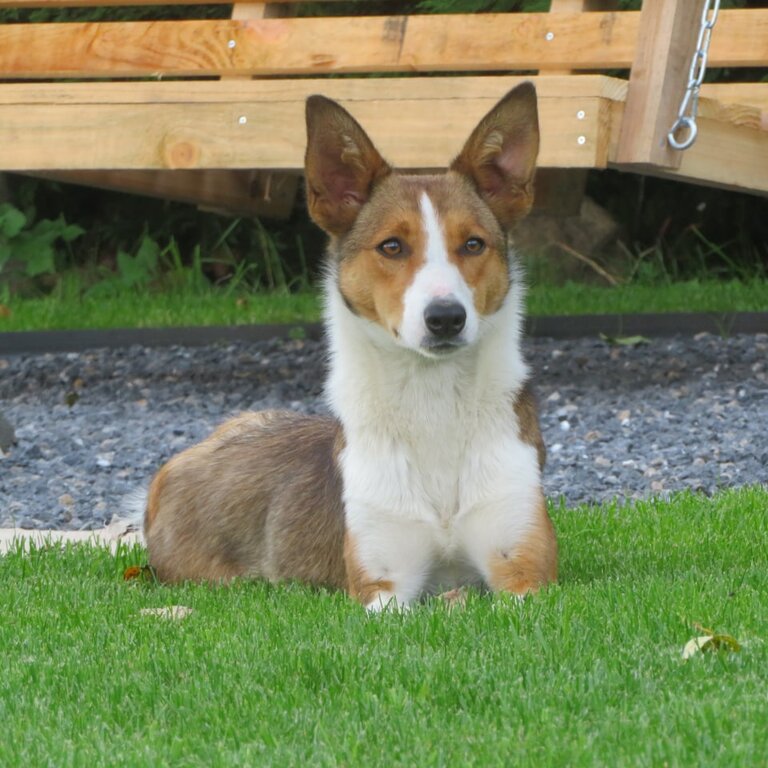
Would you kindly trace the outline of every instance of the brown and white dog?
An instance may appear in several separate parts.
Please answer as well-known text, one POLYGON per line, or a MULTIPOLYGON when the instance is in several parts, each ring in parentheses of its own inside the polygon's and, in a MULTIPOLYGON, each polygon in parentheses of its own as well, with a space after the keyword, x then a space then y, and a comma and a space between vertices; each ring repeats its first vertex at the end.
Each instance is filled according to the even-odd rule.
POLYGON ((332 100, 313 95, 307 102, 306 184, 310 215, 330 235, 325 316, 331 354, 327 392, 332 418, 273 411, 244 414, 222 425, 205 441, 172 458, 156 475, 149 489, 144 524, 150 562, 161 580, 227 580, 237 576, 296 580, 343 589, 373 611, 392 604, 404 608, 422 595, 473 583, 523 596, 556 578, 556 538, 546 509, 540 474, 544 450, 520 346, 523 287, 507 232, 532 205, 532 184, 539 139, 535 90, 527 83, 514 89, 481 121, 448 171, 439 175, 406 175, 394 172, 353 117, 332 100))

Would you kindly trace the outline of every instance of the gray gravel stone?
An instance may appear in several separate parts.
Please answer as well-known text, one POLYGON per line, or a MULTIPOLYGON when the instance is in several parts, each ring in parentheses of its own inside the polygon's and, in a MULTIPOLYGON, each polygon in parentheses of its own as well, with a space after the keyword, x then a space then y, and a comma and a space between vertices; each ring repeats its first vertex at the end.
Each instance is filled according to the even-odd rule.
POLYGON ((12 426, 4 417, 2 413, 0 413, 0 451, 8 451, 15 442, 15 433, 12 426))
MULTIPOLYGON (((109 521, 127 493, 145 483, 168 457, 206 436, 217 423, 242 410, 287 407, 311 413, 324 411, 322 395, 326 352, 318 341, 275 341, 192 348, 132 348, 0 358, 0 409, 15 426, 17 443, 0 452, 0 528, 14 524, 26 527, 97 528, 109 521)), ((768 482, 768 335, 721 337, 701 335, 693 338, 657 339, 638 347, 613 347, 597 339, 566 340, 530 339, 525 345, 540 403, 542 426, 549 453, 545 476, 547 494, 569 505, 663 495, 686 488, 711 493, 722 487, 768 482)))

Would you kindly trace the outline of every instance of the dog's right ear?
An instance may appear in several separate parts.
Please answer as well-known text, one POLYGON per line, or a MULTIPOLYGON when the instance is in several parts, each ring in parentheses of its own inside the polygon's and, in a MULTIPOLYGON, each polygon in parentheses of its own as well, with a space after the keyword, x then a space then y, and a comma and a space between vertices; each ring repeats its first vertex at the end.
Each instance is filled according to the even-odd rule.
POLYGON ((363 129, 351 115, 337 103, 322 96, 315 95, 307 98, 306 115, 308 140, 305 161, 306 192, 310 216, 322 229, 333 235, 343 235, 351 228, 361 208, 368 199, 375 184, 390 173, 391 169, 381 156, 363 129))

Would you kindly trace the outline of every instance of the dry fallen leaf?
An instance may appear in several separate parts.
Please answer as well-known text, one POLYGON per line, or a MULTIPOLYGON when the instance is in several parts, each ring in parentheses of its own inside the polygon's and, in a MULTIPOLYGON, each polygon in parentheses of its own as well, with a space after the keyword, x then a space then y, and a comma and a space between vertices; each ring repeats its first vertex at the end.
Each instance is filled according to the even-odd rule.
POLYGON ((715 633, 697 625, 700 630, 709 632, 709 634, 698 636, 688 641, 684 647, 682 655, 683 659, 686 660, 699 653, 716 651, 735 652, 741 650, 741 646, 735 638, 726 634, 715 633))
POLYGON ((627 336, 613 336, 600 333, 600 336, 603 341, 610 345, 617 346, 637 346, 650 343, 650 339, 641 335, 627 336))
POLYGON ((141 615, 150 616, 155 616, 166 619, 175 620, 180 620, 185 618, 193 612, 193 609, 185 606, 175 605, 161 608, 147 608, 139 610, 141 615))
POLYGON ((8 307, 6 305, 0 304, 0 318, 9 318, 12 314, 12 310, 8 307))
POLYGON ((156 580, 154 569, 148 565, 139 566, 135 565, 125 569, 123 576, 124 581, 138 580, 151 582, 156 580))

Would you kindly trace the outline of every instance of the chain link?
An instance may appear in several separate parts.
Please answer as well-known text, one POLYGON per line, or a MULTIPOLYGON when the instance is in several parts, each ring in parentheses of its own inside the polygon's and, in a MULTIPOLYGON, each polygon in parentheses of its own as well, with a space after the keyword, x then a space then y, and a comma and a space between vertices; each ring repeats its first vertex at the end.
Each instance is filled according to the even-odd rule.
POLYGON ((705 75, 712 30, 716 22, 720 5, 720 0, 705 0, 698 39, 695 52, 691 62, 687 87, 680 104, 677 118, 667 135, 668 142, 674 149, 684 150, 690 147, 695 141, 698 130, 696 122, 700 88, 705 75), (685 129, 688 134, 681 140, 676 139, 676 135, 681 129, 685 129))

